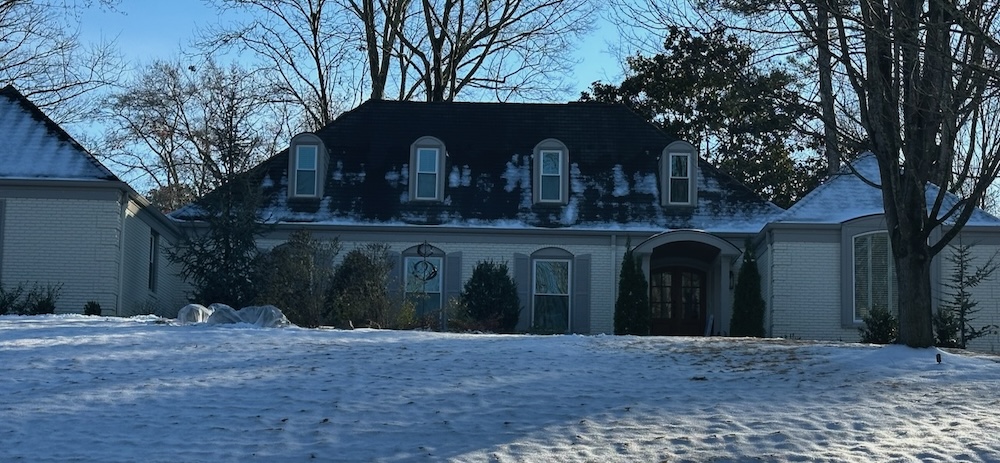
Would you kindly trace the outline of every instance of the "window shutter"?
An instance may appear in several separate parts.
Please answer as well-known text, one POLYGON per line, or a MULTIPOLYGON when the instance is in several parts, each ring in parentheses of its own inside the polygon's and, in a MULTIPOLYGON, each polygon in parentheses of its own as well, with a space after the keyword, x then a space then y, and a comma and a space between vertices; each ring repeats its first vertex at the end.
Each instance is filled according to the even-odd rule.
POLYGON ((521 306, 521 310, 516 328, 517 331, 526 331, 530 328, 531 312, 531 279, 530 260, 528 256, 524 254, 514 253, 514 279, 516 283, 521 306))
POLYGON ((591 266, 592 258, 590 254, 576 256, 574 263, 573 299, 571 308, 572 314, 572 321, 571 332, 579 334, 590 334, 591 295, 590 297, 591 280, 591 266))
POLYGON ((399 252, 389 251, 388 255, 389 261, 392 265, 388 280, 388 288, 390 300, 395 300, 395 298, 402 300, 404 296, 403 291, 403 278, 405 270, 403 260, 399 252))
POLYGON ((444 298, 442 302, 442 308, 448 308, 450 300, 459 298, 462 290, 462 273, 461 269, 462 261, 462 252, 455 252, 446 254, 444 282, 444 298))

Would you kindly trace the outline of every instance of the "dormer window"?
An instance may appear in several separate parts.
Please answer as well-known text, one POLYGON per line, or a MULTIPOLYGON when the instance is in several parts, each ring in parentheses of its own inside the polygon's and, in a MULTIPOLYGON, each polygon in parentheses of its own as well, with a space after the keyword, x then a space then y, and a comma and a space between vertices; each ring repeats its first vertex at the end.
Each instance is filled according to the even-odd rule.
POLYGON ((316 188, 317 182, 316 178, 317 170, 317 147, 313 145, 299 145, 296 150, 295 191, 295 196, 316 196, 316 188))
POLYGON ((533 195, 535 203, 543 203, 566 204, 569 186, 568 149, 563 143, 555 139, 546 139, 534 147, 533 178, 533 195))
POLYGON ((426 136, 420 138, 411 145, 410 162, 410 197, 416 201, 444 201, 445 177, 444 173, 446 150, 444 143, 435 137, 426 136))
POLYGON ((672 143, 665 148, 661 156, 661 187, 662 197, 661 204, 665 206, 692 206, 697 203, 696 178, 697 159, 693 145, 683 141, 678 141, 672 143))
POLYGON ((437 188, 438 184, 439 168, 438 164, 439 152, 438 148, 419 148, 417 151, 417 174, 416 178, 415 199, 422 200, 433 200, 438 198, 437 188))
POLYGON ((322 196, 326 168, 328 164, 327 151, 321 139, 312 133, 303 133, 293 137, 289 150, 289 197, 294 198, 316 198, 322 196))
POLYGON ((690 155, 686 153, 669 153, 670 158, 669 191, 670 196, 669 201, 672 204, 686 204, 690 203, 690 183, 691 179, 690 166, 690 155))

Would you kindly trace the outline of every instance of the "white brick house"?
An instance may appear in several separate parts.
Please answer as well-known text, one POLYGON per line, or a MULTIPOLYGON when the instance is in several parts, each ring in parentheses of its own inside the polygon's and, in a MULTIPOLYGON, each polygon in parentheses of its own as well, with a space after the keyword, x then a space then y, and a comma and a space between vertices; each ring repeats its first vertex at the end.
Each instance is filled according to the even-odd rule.
MULTIPOLYGON (((269 248, 284 242, 292 230, 307 229, 318 238, 338 238, 346 250, 372 242, 389 244, 396 262, 396 278, 409 285, 418 245, 429 244, 439 275, 424 288, 434 295, 427 310, 441 308, 449 298, 457 296, 479 260, 506 261, 518 285, 523 309, 518 329, 582 333, 612 333, 619 270, 628 240, 635 248, 648 279, 654 335, 728 334, 734 282, 746 238, 754 241, 767 309, 766 329, 769 336, 856 341, 861 317, 872 304, 894 303, 880 193, 844 169, 786 212, 763 199, 698 157, 692 145, 668 136, 621 106, 594 103, 544 104, 438 103, 369 101, 322 129, 293 137, 289 148, 252 170, 265 198, 259 215, 276 223, 260 244, 269 248)), ((1000 245, 1000 220, 978 210, 960 239, 981 244, 975 251, 985 256, 1000 245)), ((977 289, 985 324, 1000 318, 1000 295, 995 282, 977 289)), ((171 214, 183 227, 197 225, 202 210, 193 204, 171 214)), ((877 166, 871 156, 863 156, 853 165, 859 172, 877 180, 877 166)), ((934 264, 938 294, 945 269, 940 256, 934 264)), ((999 337, 981 339, 976 348, 997 349, 999 337)))
POLYGON ((177 240, 178 230, 175 224, 150 205, 148 201, 119 179, 13 87, 8 86, 0 90, 0 124, 4 134, 0 142, 0 283, 9 288, 18 285, 61 286, 61 296, 56 302, 56 313, 80 313, 88 301, 98 301, 104 315, 127 315, 142 313, 175 311, 184 301, 181 281, 167 261, 165 250, 177 240))

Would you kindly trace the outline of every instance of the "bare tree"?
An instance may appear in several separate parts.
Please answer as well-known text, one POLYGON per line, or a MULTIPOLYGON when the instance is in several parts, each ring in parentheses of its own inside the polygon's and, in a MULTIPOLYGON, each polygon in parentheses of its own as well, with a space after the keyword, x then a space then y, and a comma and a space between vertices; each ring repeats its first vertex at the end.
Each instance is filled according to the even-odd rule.
POLYGON ((283 119, 273 112, 280 108, 272 105, 271 88, 261 82, 257 76, 237 66, 223 68, 208 60, 201 68, 176 63, 154 62, 120 91, 111 95, 108 104, 109 127, 105 135, 101 156, 125 171, 134 173, 152 184, 150 196, 162 209, 171 210, 186 203, 229 180, 233 175, 247 170, 265 158, 290 135, 288 129, 275 124, 283 119))
MULTIPOLYGON (((13 85, 55 120, 61 123, 79 122, 88 119, 95 109, 94 91, 118 81, 122 75, 123 64, 112 43, 86 45, 81 42, 76 26, 80 20, 79 15, 83 9, 93 6, 93 2, 84 0, 0 0, 0 83, 13 85)), ((101 7, 113 7, 118 0, 99 0, 101 7)))
POLYGON ((404 47, 405 58, 415 79, 414 90, 418 89, 428 101, 451 101, 467 88, 486 90, 502 100, 518 97, 544 97, 562 89, 562 76, 570 71, 574 63, 570 57, 576 41, 592 27, 593 8, 587 2, 570 0, 514 0, 492 1, 456 0, 420 0, 412 26, 405 29, 399 38, 404 47))
POLYGON ((241 53, 247 52, 257 61, 251 65, 264 81, 273 86, 276 96, 295 107, 301 118, 301 128, 307 130, 317 129, 327 124, 344 109, 358 82, 353 80, 359 60, 353 59, 361 47, 360 42, 352 41, 360 29, 350 19, 341 6, 331 0, 213 0, 213 4, 222 11, 234 10, 251 19, 231 26, 221 26, 204 30, 199 45, 213 53, 220 50, 234 50, 241 53))
MULTIPOLYGON (((799 45, 799 53, 814 58, 821 69, 827 64, 817 51, 829 46, 830 70, 838 75, 846 91, 838 93, 828 85, 820 85, 820 100, 838 110, 837 118, 823 117, 828 122, 854 119, 863 127, 864 143, 875 155, 880 167, 880 179, 866 179, 881 189, 897 275, 900 315, 900 342, 916 347, 933 346, 931 283, 930 276, 931 260, 960 232, 1000 172, 1000 146, 983 124, 988 113, 996 108, 1000 86, 1000 29, 1000 4, 979 0, 952 2, 937 0, 869 0, 857 2, 778 0, 762 2, 721 1, 726 9, 743 15, 738 20, 765 20, 774 27, 750 29, 755 33, 779 36, 799 45), (949 200, 949 191, 961 194, 959 201, 949 200), (939 185, 940 189, 927 190, 927 184, 939 185), (854 107, 856 116, 845 112, 854 107)), ((660 2, 648 0, 655 8, 660 2)), ((837 133, 846 136, 842 126, 837 133)))
POLYGON ((565 91, 564 78, 574 64, 570 56, 578 38, 591 29, 594 9, 587 0, 214 0, 219 9, 236 9, 254 17, 249 23, 208 31, 202 45, 214 50, 226 46, 249 52, 260 59, 261 69, 271 73, 286 98, 299 104, 307 116, 307 129, 327 124, 346 103, 358 101, 365 86, 370 98, 424 99, 430 101, 448 101, 477 90, 496 99, 551 97, 552 92, 565 91))

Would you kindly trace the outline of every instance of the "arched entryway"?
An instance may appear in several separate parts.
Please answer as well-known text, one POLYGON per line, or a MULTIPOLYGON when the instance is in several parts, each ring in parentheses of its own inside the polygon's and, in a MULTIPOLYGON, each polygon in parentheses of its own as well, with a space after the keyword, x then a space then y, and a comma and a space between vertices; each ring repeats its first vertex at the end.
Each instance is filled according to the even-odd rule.
POLYGON ((655 235, 636 247, 635 252, 641 260, 649 282, 650 313, 651 317, 650 335, 698 336, 728 331, 728 321, 732 298, 731 285, 733 263, 742 251, 726 240, 704 232, 691 230, 678 230, 655 235))

